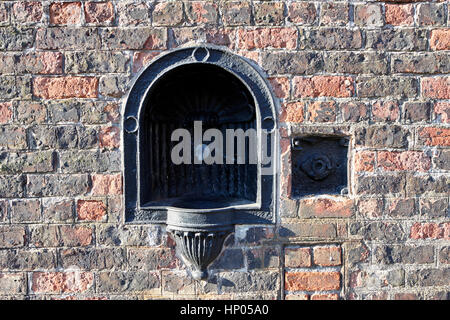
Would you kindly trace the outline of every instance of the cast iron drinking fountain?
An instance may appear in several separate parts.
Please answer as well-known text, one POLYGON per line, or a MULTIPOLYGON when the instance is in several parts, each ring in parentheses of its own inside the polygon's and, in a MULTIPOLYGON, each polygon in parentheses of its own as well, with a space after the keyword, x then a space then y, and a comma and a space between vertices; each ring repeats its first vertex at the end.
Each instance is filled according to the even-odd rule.
POLYGON ((273 224, 275 216, 277 157, 263 157, 267 154, 277 155, 277 133, 274 100, 265 80, 253 65, 244 59, 229 52, 213 46, 203 45, 173 50, 155 59, 136 79, 128 95, 123 112, 123 127, 122 136, 124 144, 123 160, 124 166, 125 218, 127 223, 151 223, 164 224, 176 243, 177 254, 188 268, 193 278, 199 280, 208 278, 208 267, 221 253, 225 239, 233 232, 236 224, 273 224), (223 147, 210 152, 224 151, 215 158, 223 160, 207 164, 202 157, 215 140, 202 141, 209 128, 225 137, 228 130, 254 131, 256 139, 243 141, 244 158, 239 155, 237 138, 233 150, 226 150, 224 140, 223 147), (189 134, 189 148, 182 151, 181 155, 190 161, 174 162, 172 151, 181 142, 171 136, 178 128, 189 134), (249 161, 252 152, 257 154, 257 162, 249 161), (198 124, 202 125, 199 139, 198 124))

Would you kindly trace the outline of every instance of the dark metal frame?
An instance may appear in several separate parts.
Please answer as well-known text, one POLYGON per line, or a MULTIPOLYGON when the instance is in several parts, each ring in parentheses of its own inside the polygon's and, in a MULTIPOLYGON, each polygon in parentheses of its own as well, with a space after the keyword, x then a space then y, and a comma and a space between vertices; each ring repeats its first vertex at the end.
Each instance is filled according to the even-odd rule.
POLYGON ((200 45, 202 46, 188 47, 169 51, 155 59, 152 63, 137 76, 129 92, 122 111, 122 129, 125 208, 125 221, 131 223, 167 223, 167 208, 151 207, 142 207, 139 200, 140 188, 139 131, 149 91, 156 81, 167 72, 182 65, 191 64, 213 64, 232 74, 244 84, 252 95, 255 101, 257 129, 259 145, 258 150, 261 156, 261 128, 270 131, 274 138, 274 145, 270 147, 273 153, 270 174, 260 175, 261 163, 258 164, 257 200, 255 204, 231 208, 233 212, 232 224, 270 224, 275 222, 275 214, 278 190, 277 176, 278 166, 278 130, 275 103, 271 90, 265 79, 257 69, 245 59, 216 46, 210 45, 200 45))

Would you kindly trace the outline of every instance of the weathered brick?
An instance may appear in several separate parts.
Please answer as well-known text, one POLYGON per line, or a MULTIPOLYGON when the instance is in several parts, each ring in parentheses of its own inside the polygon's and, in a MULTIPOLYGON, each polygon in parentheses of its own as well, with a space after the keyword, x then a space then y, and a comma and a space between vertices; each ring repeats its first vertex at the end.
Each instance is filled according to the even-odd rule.
POLYGON ((297 46, 297 29, 293 28, 258 28, 254 29, 239 29, 238 33, 238 37, 239 41, 238 44, 239 48, 249 50, 257 48, 278 48, 295 49, 297 46))
POLYGON ((21 249, 17 249, 13 250, 4 250, 0 251, 0 269, 8 269, 26 271, 33 271, 37 269, 54 269, 56 266, 56 258, 55 253, 51 251, 46 249, 42 250, 38 250, 28 249, 25 250, 21 249))
POLYGON ((336 25, 340 26, 345 25, 349 22, 349 7, 348 3, 332 2, 334 3, 323 3, 320 13, 320 25, 325 25, 327 26, 336 25))
POLYGON ((85 19, 86 23, 94 24, 98 25, 109 24, 113 22, 115 17, 114 8, 113 3, 108 1, 109 2, 85 2, 84 7, 85 19))
POLYGON ((87 246, 92 244, 93 236, 93 229, 89 227, 81 226, 72 226, 64 225, 60 227, 59 231, 60 237, 60 241, 62 246, 70 246, 68 247, 77 246, 87 246))
POLYGON ((414 21, 414 8, 412 4, 385 4, 385 20, 386 24, 397 26, 408 26, 413 25, 414 21))
POLYGON ((54 198, 44 198, 42 200, 43 214, 43 218, 44 222, 74 222, 73 205, 73 201, 64 199, 54 198))
POLYGON ((23 124, 40 124, 46 122, 47 118, 47 109, 44 103, 35 102, 29 101, 19 101, 15 106, 17 117, 17 121, 23 124))
POLYGON ((345 122, 358 122, 363 121, 368 119, 369 115, 369 111, 367 103, 355 101, 351 101, 349 102, 345 102, 339 103, 338 107, 339 107, 341 113, 342 119, 345 122))
POLYGON ((435 154, 433 158, 433 167, 441 170, 450 170, 450 150, 438 150, 435 154))
POLYGON ((101 225, 96 228, 97 233, 96 238, 97 242, 102 245, 117 246, 123 245, 124 246, 157 246, 161 244, 162 240, 162 234, 163 232, 160 226, 156 225, 142 226, 129 226, 119 227, 116 225, 101 225))
POLYGON ((284 2, 261 2, 253 4, 254 12, 254 20, 257 25, 279 25, 283 24, 284 18, 284 12, 285 6, 284 2))
POLYGON ((14 3, 12 7, 12 11, 14 18, 14 20, 20 24, 30 24, 40 22, 42 18, 43 14, 43 6, 41 2, 37 1, 19 1, 14 3))
POLYGON ((388 70, 388 60, 386 54, 382 53, 376 53, 368 52, 370 53, 350 52, 328 52, 324 59, 325 65, 324 67, 327 72, 334 73, 366 74, 387 74, 388 70))
POLYGON ((298 24, 312 24, 316 21, 317 17, 317 12, 316 5, 311 2, 293 2, 288 4, 288 20, 293 23, 298 24))
POLYGON ((442 217, 443 218, 447 216, 449 211, 448 199, 444 198, 421 198, 419 202, 421 215, 426 217, 429 218, 438 218, 442 217))
POLYGON ((30 93, 31 85, 31 78, 27 77, 19 77, 4 75, 5 76, 0 75, 0 93, 3 99, 18 99, 16 98, 31 99, 30 93))
POLYGON ((256 227, 242 226, 241 228, 237 228, 235 232, 236 243, 249 246, 260 245, 265 241, 272 239, 274 237, 273 228, 261 226, 262 227, 256 227))
POLYGON ((366 34, 367 36, 367 47, 372 49, 392 51, 417 51, 415 50, 425 51, 427 44, 427 31, 420 29, 384 29, 382 30, 368 30, 366 34))
POLYGON ((285 77, 269 77, 271 78, 267 78, 272 86, 272 89, 277 97, 280 98, 284 99, 285 98, 289 98, 290 94, 290 82, 289 78, 285 77))
POLYGON ((450 99, 450 77, 446 77, 428 78, 425 77, 421 79, 422 96, 429 98, 446 99, 450 99))
POLYGON ((349 227, 349 231, 350 235, 355 235, 362 236, 366 240, 376 240, 394 242, 398 241, 402 241, 406 239, 406 235, 403 229, 401 224, 397 223, 387 222, 380 222, 355 222, 351 223, 349 227))
POLYGON ((150 7, 148 3, 144 2, 120 1, 122 2, 117 3, 118 23, 122 26, 149 25, 151 20, 150 7))
POLYGON ((85 195, 90 190, 90 186, 87 174, 75 174, 69 175, 61 174, 49 174, 47 175, 28 175, 26 187, 28 196, 37 197, 60 196, 65 196, 69 197, 74 196, 85 195))
POLYGON ((304 120, 304 110, 305 104, 302 102, 294 102, 290 103, 286 103, 282 105, 282 110, 280 116, 280 122, 289 122, 302 123, 304 120))
POLYGON ((60 151, 60 161, 61 171, 65 173, 78 173, 95 172, 97 173, 109 171, 120 171, 120 153, 115 151, 109 151, 102 152, 98 150, 97 151, 85 150, 74 150, 72 151, 60 151))
POLYGON ((403 106, 404 114, 404 118, 405 122, 410 123, 420 122, 423 121, 428 122, 430 119, 432 104, 428 102, 406 102, 403 106))
POLYGON ((311 267, 311 248, 307 247, 306 248, 302 247, 298 248, 292 247, 286 247, 284 252, 285 266, 289 268, 311 267))
POLYGON ((324 123, 329 122, 335 122, 337 117, 337 104, 333 101, 315 101, 309 103, 307 107, 307 114, 309 122, 324 123))
POLYGON ((25 128, 20 127, 2 126, 0 129, 0 147, 4 147, 11 150, 25 149, 27 148, 26 133, 25 128))
POLYGON ((110 272, 102 272, 97 275, 96 280, 98 292, 107 293, 118 293, 140 291, 155 291, 159 293, 161 289, 161 280, 159 274, 140 271, 133 272, 129 271, 125 272, 115 271, 110 272))
POLYGON ((76 148, 78 145, 78 135, 77 128, 74 126, 57 126, 59 127, 55 127, 56 143, 56 147, 60 149, 67 149, 76 148))
POLYGON ((102 127, 100 130, 99 135, 99 139, 100 147, 103 148, 110 149, 119 148, 120 146, 120 128, 113 126, 109 127, 102 127))
POLYGON ((33 79, 33 94, 38 97, 46 99, 61 99, 78 97, 76 98, 95 98, 98 94, 98 78, 94 77, 77 77, 68 76, 64 77, 51 78, 43 77, 38 77, 33 79))
POLYGON ((317 272, 312 271, 308 272, 285 272, 285 289, 289 291, 315 291, 336 290, 340 289, 341 274, 338 272, 317 272))
POLYGON ((401 152, 389 151, 378 151, 378 164, 383 170, 390 171, 405 170, 417 172, 424 172, 428 171, 431 167, 431 160, 429 156, 422 152, 416 151, 405 151, 401 152))
POLYGON ((355 24, 361 26, 378 27, 383 26, 384 22, 383 21, 383 16, 382 5, 374 3, 372 4, 367 4, 355 5, 355 24))
MULTIPOLYGON (((184 295, 188 294, 193 295, 196 291, 196 287, 195 282, 189 274, 185 271, 162 271, 162 286, 163 294, 169 294, 167 293, 173 294, 184 295)), ((217 283, 217 278, 215 278, 215 282, 217 283)), ((210 284, 210 288, 214 286, 210 284)), ((217 289, 213 291, 217 291, 217 289)))
POLYGON ((337 228, 335 224, 331 223, 311 223, 301 222, 303 223, 298 223, 282 224, 279 230, 279 236, 283 238, 288 237, 315 238, 336 238, 337 234, 337 228))
POLYGON ((31 291, 34 293, 78 293, 90 290, 94 284, 94 275, 90 272, 70 271, 72 272, 33 272, 31 280, 31 291))
MULTIPOLYGON (((223 269, 227 270, 234 269, 240 269, 244 267, 244 254, 242 249, 238 248, 228 248, 224 250, 217 258, 209 267, 211 269, 223 269)), ((256 257, 246 252, 245 256, 248 262, 247 265, 249 269, 255 269, 256 257)))
POLYGON ((235 30, 227 28, 218 28, 193 27, 189 28, 173 28, 173 46, 177 47, 183 44, 193 41, 202 41, 218 45, 230 47, 230 48, 234 47, 235 39, 235 30))
POLYGON ((0 26, 7 25, 10 23, 11 9, 11 7, 9 3, 2 2, 1 4, 0 2, 0 26))
POLYGON ((372 219, 377 218, 382 216, 383 212, 383 199, 371 199, 373 198, 368 199, 362 198, 357 201, 357 211, 359 215, 360 216, 367 219, 372 219))
POLYGON ((362 37, 360 29, 332 28, 326 27, 312 30, 308 29, 300 29, 299 32, 300 37, 299 44, 300 49, 334 50, 335 49, 358 49, 362 47, 362 37))
POLYGON ((408 77, 390 77, 382 76, 380 77, 358 77, 356 81, 358 96, 366 98, 373 97, 405 97, 414 97, 417 95, 419 86, 416 78, 408 77))
POLYGON ((450 29, 448 28, 446 29, 436 29, 431 31, 430 38, 430 48, 433 50, 450 50, 450 29))
POLYGON ((23 226, 13 225, 0 225, 0 248, 10 248, 23 247, 25 243, 26 235, 25 229, 23 226))
POLYGON ((390 199, 386 202, 385 213, 388 216, 394 218, 403 218, 412 217, 419 214, 419 210, 416 208, 415 199, 411 198, 393 198, 395 199, 390 199))
POLYGON ((81 20, 81 2, 55 2, 49 5, 49 10, 50 24, 63 25, 70 25, 79 24, 81 20))
POLYGON ((11 203, 11 220, 13 223, 30 222, 37 222, 41 220, 41 204, 40 200, 13 200, 11 203))
POLYGON ((127 92, 130 85, 130 77, 127 75, 105 75, 100 78, 99 91, 101 95, 118 98, 122 97, 127 92))
POLYGON ((434 107, 434 113, 436 114, 436 118, 438 122, 445 123, 450 123, 450 103, 448 102, 435 102, 434 107))
POLYGON ((77 214, 78 220, 97 221, 102 221, 106 217, 107 211, 106 205, 104 201, 98 200, 77 200, 77 214))
POLYGON ((417 21, 418 25, 423 26, 440 26, 445 25, 446 20, 445 17, 445 8, 443 3, 422 3, 417 5, 417 21))
POLYGON ((36 32, 36 46, 38 49, 51 50, 78 50, 82 48, 86 50, 99 49, 100 47, 100 39, 97 28, 82 28, 64 27, 58 28, 54 28, 39 28, 36 32))
POLYGON ((394 174, 396 175, 382 175, 368 176, 370 175, 358 176, 356 179, 356 184, 355 193, 362 195, 375 194, 379 195, 392 194, 398 194, 404 192, 405 188, 405 175, 394 174))
POLYGON ((115 123, 119 122, 120 117, 120 113, 119 106, 116 102, 87 102, 71 101, 76 104, 79 111, 80 117, 81 122, 88 124, 94 124, 105 123, 110 122, 115 123))
POLYGON ((404 53, 400 54, 393 54, 391 58, 391 63, 392 71, 396 73, 424 73, 428 74, 439 73, 446 73, 450 72, 450 58, 448 55, 440 53, 404 53))
POLYGON ((223 23, 227 26, 241 26, 250 25, 251 23, 252 10, 251 9, 250 2, 242 1, 227 1, 221 4, 223 23))
POLYGON ((446 128, 432 127, 426 127, 418 129, 418 141, 421 145, 436 146, 450 146, 450 129, 446 128))
MULTIPOLYGON (((251 249, 245 250, 245 257, 247 268, 250 270, 266 268, 272 268, 279 267, 279 251, 275 248, 255 248, 251 249)), ((235 261, 237 257, 233 257, 232 252, 225 258, 217 260, 217 264, 218 268, 229 269, 239 269, 243 267, 243 261, 239 264, 232 265, 226 264, 225 266, 220 263, 231 261, 235 261)), ((225 256, 223 254, 221 258, 225 256)), ((231 251, 232 249, 228 249, 231 251)), ((237 250, 241 251, 240 249, 237 250)))
POLYGON ((218 275, 219 279, 220 287, 221 291, 225 293, 236 292, 243 292, 266 291, 273 291, 277 290, 280 286, 280 280, 278 272, 266 271, 262 272, 254 272, 250 273, 244 272, 223 272, 218 275))
POLYGON ((180 262, 175 257, 175 253, 172 249, 164 248, 140 248, 136 249, 128 249, 128 265, 131 270, 148 270, 171 269, 175 268, 180 262))
POLYGON ((300 200, 299 215, 302 218, 331 218, 348 217, 352 216, 354 210, 353 205, 353 201, 350 199, 339 197, 334 197, 332 198, 308 198, 300 200))
POLYGON ((39 173, 52 172, 54 169, 54 164, 55 154, 51 151, 43 151, 41 152, 17 153, 0 152, 0 173, 6 173, 10 174, 21 173, 39 173))
POLYGON ((70 74, 83 73, 123 73, 129 70, 127 65, 130 59, 128 55, 120 52, 94 52, 71 52, 65 54, 65 72, 70 74))
POLYGON ((407 175, 406 186, 406 195, 433 195, 439 193, 445 193, 450 191, 449 179, 445 176, 433 176, 428 174, 422 175, 424 174, 413 175, 415 174, 411 173, 407 175))
POLYGON ((218 8, 216 4, 211 2, 195 1, 190 1, 185 3, 185 10, 187 17, 188 22, 192 24, 216 24, 218 20, 218 8))
POLYGON ((315 265, 324 266, 324 267, 331 266, 338 266, 342 264, 342 257, 341 259, 342 252, 341 247, 337 246, 316 246, 313 250, 313 260, 315 265))
POLYGON ((337 294, 314 294, 311 296, 311 300, 339 300, 339 295, 337 294))
POLYGON ((22 294, 26 293, 26 278, 24 273, 0 273, 0 294, 22 294))
POLYGON ((63 268, 76 267, 85 270, 89 270, 122 269, 126 264, 126 256, 124 248, 103 248, 99 249, 95 248, 71 248, 67 249, 59 250, 59 260, 63 268))
POLYGON ((9 221, 8 206, 8 202, 6 201, 0 201, 0 223, 5 223, 9 221))
POLYGON ((439 251, 439 262, 445 264, 450 264, 450 247, 448 246, 444 246, 446 247, 442 247, 439 251))
POLYGON ((270 74, 313 74, 319 71, 323 66, 323 60, 322 55, 318 53, 308 52, 271 52, 271 53, 262 53, 262 67, 270 74))
POLYGON ((400 245, 389 245, 387 246, 380 246, 376 248, 375 253, 377 263, 388 264, 425 264, 434 262, 434 246, 422 246, 400 245))
POLYGON ((160 2, 155 5, 152 14, 152 21, 155 26, 174 26, 182 23, 183 19, 183 4, 180 2, 160 2))
POLYGON ((300 97, 317 97, 321 96, 340 97, 349 97, 353 95, 354 91, 353 79, 351 77, 337 76, 315 76, 310 78, 300 77, 293 77, 292 83, 293 89, 293 96, 297 98, 300 97))
POLYGON ((410 134, 408 130, 401 126, 395 125, 384 125, 378 126, 370 126, 366 128, 358 128, 355 132, 355 143, 357 146, 361 146, 378 147, 382 148, 387 147, 399 148, 403 148, 408 146, 408 138, 410 134))
POLYGON ((441 269, 426 269, 410 271, 407 276, 409 285, 414 287, 421 286, 427 287, 432 286, 448 286, 450 283, 450 268, 445 268, 441 269))

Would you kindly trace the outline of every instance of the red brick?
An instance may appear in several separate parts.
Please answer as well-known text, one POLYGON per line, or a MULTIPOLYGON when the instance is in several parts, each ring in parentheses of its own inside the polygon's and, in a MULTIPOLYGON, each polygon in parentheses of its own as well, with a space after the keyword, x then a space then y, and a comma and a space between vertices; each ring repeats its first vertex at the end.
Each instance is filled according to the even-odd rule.
POLYGON ((104 127, 100 129, 99 135, 99 139, 100 147, 103 148, 111 149, 120 147, 120 128, 112 126, 110 127, 104 127))
POLYGON ((282 108, 280 116, 280 122, 287 122, 302 123, 304 120, 304 109, 305 105, 304 102, 293 102, 289 103, 282 104, 282 108))
POLYGON ((313 252, 314 264, 321 266, 337 266, 342 264, 341 255, 341 248, 338 246, 332 246, 328 247, 314 247, 313 252))
POLYGON ((5 124, 11 122, 12 118, 12 104, 9 102, 3 102, 5 103, 0 103, 0 124, 5 124))
POLYGON ((314 294, 311 296, 311 300, 339 300, 339 295, 337 294, 314 294))
POLYGON ((436 102, 434 105, 434 111, 436 115, 436 116, 440 121, 442 123, 450 123, 450 103, 448 102, 436 102))
POLYGON ((446 223, 439 225, 436 223, 420 223, 418 222, 413 224, 410 230, 410 238, 415 239, 440 239, 444 238, 449 239, 449 227, 450 223, 446 223))
POLYGON ((379 151, 378 154, 378 164, 383 170, 392 171, 406 170, 411 171, 419 171, 424 172, 428 171, 431 167, 431 159, 425 153, 417 151, 392 152, 388 151, 379 151))
POLYGON ((435 78, 421 78, 422 95, 427 98, 446 99, 450 99, 450 93, 449 89, 450 85, 450 77, 439 77, 435 78))
POLYGON ((431 31, 430 40, 430 48, 433 50, 450 50, 450 28, 446 28, 448 29, 439 29, 433 30, 431 31))
POLYGON ((353 212, 353 200, 341 197, 336 197, 332 198, 308 198, 300 200, 300 207, 299 211, 300 217, 304 218, 317 217, 323 218, 328 217, 350 217, 353 212))
POLYGON ((394 295, 394 299, 397 300, 419 300, 417 294, 413 293, 397 293, 394 295))
POLYGON ((115 17, 114 12, 114 7, 112 2, 86 2, 84 7, 85 15, 85 19, 87 23, 104 24, 113 22, 115 17))
POLYGON ((67 293, 84 292, 90 289, 93 285, 93 274, 90 272, 84 272, 74 271, 72 272, 35 272, 32 274, 31 285, 31 290, 35 293, 67 293))
POLYGON ((137 73, 138 72, 149 64, 153 58, 154 58, 160 54, 160 51, 143 51, 141 52, 135 52, 133 56, 133 73, 137 73))
POLYGON ((285 286, 286 290, 291 291, 309 291, 336 290, 340 289, 340 282, 341 276, 339 272, 286 272, 285 277, 285 286))
POLYGON ((41 2, 35 1, 23 1, 19 2, 15 2, 13 5, 13 13, 16 21, 22 23, 31 23, 40 22, 43 14, 43 7, 41 2))
POLYGON ((287 248, 289 247, 285 248, 285 266, 291 268, 310 267, 311 265, 311 249, 309 248, 287 248))
POLYGON ((37 97, 48 99, 80 98, 95 98, 98 94, 98 79, 94 77, 79 77, 68 76, 64 77, 38 77, 33 79, 33 94, 37 97))
POLYGON ((81 19, 81 2, 56 2, 51 4, 49 8, 50 20, 51 24, 63 25, 76 24, 80 23, 81 19))
POLYGON ((356 151, 354 159, 354 170, 357 172, 367 171, 368 172, 372 172, 374 171, 375 161, 375 157, 376 153, 372 151, 368 151, 362 150, 364 151, 356 151))
POLYGON ((414 13, 412 4, 385 4, 385 18, 386 24, 392 24, 390 25, 400 26, 413 25, 414 21, 414 13))
POLYGON ((353 95, 354 91, 353 79, 351 77, 337 76, 316 76, 311 78, 299 77, 294 77, 293 82, 294 96, 295 98, 304 97, 317 97, 321 96, 340 97, 349 97, 353 95))
POLYGON ((92 195, 117 195, 122 194, 122 178, 121 174, 93 174, 92 177, 92 195))
POLYGON ((420 140, 422 140, 423 141, 425 145, 434 146, 450 146, 450 129, 448 128, 426 127, 425 128, 421 128, 418 132, 420 140))
POLYGON ((268 79, 272 86, 272 88, 275 94, 278 98, 289 98, 290 92, 290 83, 288 78, 284 77, 270 77, 272 78, 268 78, 268 79))
POLYGON ((313 122, 318 122, 322 123, 331 122, 336 122, 337 112, 336 103, 333 101, 316 101, 310 103, 307 108, 308 112, 308 121, 313 122))
POLYGON ((246 50, 268 48, 278 48, 295 49, 297 46, 298 31, 294 28, 257 28, 255 29, 239 29, 238 34, 238 48, 246 50))
POLYGON ((78 200, 77 205, 77 215, 79 220, 100 221, 106 214, 106 206, 104 202, 99 200, 78 200))
POLYGON ((398 120, 399 118, 400 113, 398 103, 395 101, 376 101, 372 106, 372 117, 373 121, 388 121, 390 122, 398 120))
POLYGON ((309 300, 309 295, 305 294, 286 294, 285 296, 285 300, 309 300))

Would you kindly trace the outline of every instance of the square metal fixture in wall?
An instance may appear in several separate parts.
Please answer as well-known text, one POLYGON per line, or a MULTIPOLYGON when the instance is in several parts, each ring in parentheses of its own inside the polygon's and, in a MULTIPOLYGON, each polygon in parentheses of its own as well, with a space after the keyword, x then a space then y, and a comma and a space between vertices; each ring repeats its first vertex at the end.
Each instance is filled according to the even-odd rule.
POLYGON ((348 179, 347 176, 347 157, 349 141, 349 137, 311 136, 292 138, 292 196, 297 197, 320 194, 343 194, 348 191, 347 184, 348 179))

